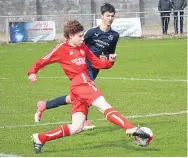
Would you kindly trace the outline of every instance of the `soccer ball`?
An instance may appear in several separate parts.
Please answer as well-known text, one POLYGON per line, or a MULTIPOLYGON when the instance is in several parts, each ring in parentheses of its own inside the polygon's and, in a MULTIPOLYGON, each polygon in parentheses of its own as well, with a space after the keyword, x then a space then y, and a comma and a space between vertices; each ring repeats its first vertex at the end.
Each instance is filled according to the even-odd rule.
POLYGON ((137 136, 134 137, 134 142, 139 145, 143 147, 148 146, 151 142, 153 138, 153 132, 151 131, 152 130, 146 127, 141 127, 139 128, 145 132, 150 135, 150 137, 146 139, 142 138, 141 138, 137 136))

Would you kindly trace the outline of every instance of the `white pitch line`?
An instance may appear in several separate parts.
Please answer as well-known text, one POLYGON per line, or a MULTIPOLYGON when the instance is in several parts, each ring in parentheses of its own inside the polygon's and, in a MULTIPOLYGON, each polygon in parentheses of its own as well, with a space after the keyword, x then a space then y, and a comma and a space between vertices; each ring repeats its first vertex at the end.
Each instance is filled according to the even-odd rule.
POLYGON ((174 79, 154 79, 140 78, 132 78, 118 77, 98 77, 101 79, 117 80, 127 80, 142 81, 156 81, 171 82, 187 82, 188 80, 174 79))
POLYGON ((10 154, 8 154, 0 153, 0 157, 21 157, 16 155, 10 154))
POLYGON ((6 80, 11 79, 6 77, 1 77, 0 79, 2 80, 6 80))
MULTIPOLYGON (((188 112, 188 110, 184 111, 182 111, 170 113, 160 113, 152 114, 140 115, 126 116, 126 118, 145 118, 152 117, 167 116, 176 115, 187 114, 188 112)), ((59 122, 46 123, 30 124, 20 125, 4 126, 0 126, 0 129, 12 128, 27 127, 45 126, 57 124, 69 124, 72 122, 70 121, 63 121, 59 122)), ((107 119, 102 118, 104 119, 99 119, 89 120, 92 121, 102 121, 107 119)))
MULTIPOLYGON (((164 42, 165 43, 153 43, 149 45, 152 46, 162 46, 160 45, 164 46, 165 44, 165 46, 170 45, 181 45, 178 43, 170 43, 172 42, 168 43, 164 42)), ((127 46, 123 45, 119 45, 115 48, 127 48, 127 46)), ((145 44, 141 45, 144 46, 148 47, 149 46, 145 44)))
MULTIPOLYGON (((157 81, 162 82, 187 82, 188 80, 178 79, 167 79, 153 78, 154 79, 150 78, 134 78, 118 77, 98 77, 98 79, 107 80, 122 80, 137 81, 155 81, 159 82, 157 81)), ((61 76, 45 76, 47 77, 43 76, 45 77, 39 77, 37 78, 48 79, 68 79, 67 77, 61 76)), ((0 77, 0 80, 5 80, 16 79, 16 77, 0 77)), ((23 77, 26 78, 28 77, 23 77)))
MULTIPOLYGON (((98 79, 109 80, 126 80, 141 81, 154 81, 169 82, 187 82, 188 80, 176 79, 151 79, 147 78, 149 79, 145 78, 133 78, 119 77, 98 77, 98 79)), ((60 76, 52 77, 48 76, 50 77, 40 77, 38 78, 43 78, 52 79, 50 78, 56 79, 60 78, 65 79, 67 79, 67 77, 60 76)))

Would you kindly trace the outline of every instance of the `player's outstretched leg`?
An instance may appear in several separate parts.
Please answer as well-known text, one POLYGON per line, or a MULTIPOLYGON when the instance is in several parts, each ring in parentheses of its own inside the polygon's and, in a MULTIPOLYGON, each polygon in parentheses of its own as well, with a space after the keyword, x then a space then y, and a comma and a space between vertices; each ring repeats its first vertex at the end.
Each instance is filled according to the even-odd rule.
POLYGON ((105 116, 107 120, 116 125, 126 130, 126 135, 131 136, 137 136, 141 138, 149 138, 150 136, 139 128, 134 125, 129 121, 120 113, 111 107, 106 101, 103 96, 102 96, 98 98, 91 104, 94 106, 98 108, 98 110, 102 112, 105 116))
POLYGON ((37 104, 37 110, 34 116, 35 122, 38 122, 36 123, 40 122, 42 115, 46 108, 46 102, 44 101, 39 101, 37 104))
MULTIPOLYGON (((71 102, 70 96, 68 95, 66 96, 59 97, 57 98, 46 102, 44 101, 39 101, 37 104, 37 110, 34 117, 36 123, 39 123, 45 110, 48 109, 46 110, 58 107, 63 105, 70 104, 71 102)), ((86 119, 84 123, 84 126, 82 130, 92 130, 97 126, 93 125, 92 124, 89 120, 86 119)))
POLYGON ((56 128, 47 132, 40 133, 36 133, 32 135, 33 140, 34 148, 35 153, 40 153, 42 149, 42 148, 47 141, 49 141, 60 138, 71 135, 81 132, 83 127, 84 123, 86 117, 85 116, 82 112, 77 112, 72 115, 72 124, 68 125, 63 125, 56 128))
POLYGON ((40 122, 40 121, 42 117, 42 115, 46 109, 50 109, 58 107, 64 105, 71 103, 70 98, 70 96, 65 95, 67 96, 62 96, 52 100, 46 101, 48 102, 43 101, 39 101, 37 104, 37 110, 35 114, 35 122, 38 122, 36 123, 40 122))

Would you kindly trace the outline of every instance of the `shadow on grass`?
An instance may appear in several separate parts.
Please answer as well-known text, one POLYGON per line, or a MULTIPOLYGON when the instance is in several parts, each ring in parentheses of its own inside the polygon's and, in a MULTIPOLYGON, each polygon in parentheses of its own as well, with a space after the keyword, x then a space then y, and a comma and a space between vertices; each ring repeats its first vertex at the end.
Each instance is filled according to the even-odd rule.
MULTIPOLYGON (((130 138, 131 140, 120 138, 116 139, 115 137, 110 140, 102 141, 101 142, 98 138, 102 137, 101 136, 101 132, 104 137, 108 137, 108 135, 112 132, 118 133, 121 129, 115 126, 109 126, 105 127, 101 127, 97 128, 94 130, 90 130, 82 132, 81 135, 88 135, 85 137, 92 136, 96 137, 95 141, 94 142, 90 140, 84 140, 84 138, 83 138, 81 143, 80 146, 71 146, 67 147, 65 144, 65 149, 62 145, 61 148, 57 148, 49 150, 44 148, 46 145, 50 145, 50 143, 45 145, 43 150, 42 151, 43 154, 51 153, 50 155, 54 153, 64 153, 62 152, 71 153, 73 150, 74 152, 76 151, 78 155, 76 156, 79 156, 79 152, 83 157, 83 150, 86 151, 87 157, 93 151, 91 150, 104 149, 108 151, 108 149, 110 153, 113 147, 119 148, 121 150, 137 151, 151 152, 156 151, 160 151, 160 149, 158 148, 145 147, 141 147, 135 144, 134 143, 132 139, 130 138)), ((113 156, 119 156, 117 155, 123 156, 120 154, 116 154, 116 152, 115 150, 113 156)), ((91 156, 101 156, 99 155, 95 155, 91 154, 91 156)))
MULTIPOLYGON (((159 148, 155 148, 141 147, 129 141, 129 142, 124 141, 126 140, 120 139, 122 140, 106 141, 101 143, 100 141, 100 145, 93 145, 92 147, 90 146, 88 147, 87 143, 84 143, 83 146, 75 147, 71 147, 68 149, 64 149, 62 146, 62 149, 47 150, 43 149, 46 150, 42 153, 50 153, 63 152, 61 153, 65 152, 69 152, 67 153, 74 151, 74 152, 77 151, 79 157, 79 151, 83 151, 83 150, 87 151, 87 150, 89 151, 97 149, 105 149, 106 147, 106 150, 111 150, 112 148, 113 147, 120 148, 124 150, 139 151, 149 152, 154 151, 160 151, 160 149, 159 148)), ((115 150, 113 156, 117 156, 119 154, 115 154, 115 150)), ((97 155, 91 155, 94 156, 101 156, 96 154, 97 155)), ((89 152, 88 153, 89 155, 89 152)), ((87 156, 88 158, 88 155, 87 156)))
POLYGON ((86 135, 93 136, 97 136, 98 134, 110 132, 114 132, 120 130, 120 128, 115 126, 109 126, 105 127, 100 127, 93 130, 84 131, 85 136, 86 135))

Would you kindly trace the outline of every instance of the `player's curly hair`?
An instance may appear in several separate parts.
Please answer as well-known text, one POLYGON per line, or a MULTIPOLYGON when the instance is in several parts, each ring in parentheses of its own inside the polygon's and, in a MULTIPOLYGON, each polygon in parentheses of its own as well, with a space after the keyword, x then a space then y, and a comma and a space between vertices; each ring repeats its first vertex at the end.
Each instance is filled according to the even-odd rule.
POLYGON ((79 21, 75 20, 71 20, 67 22, 64 27, 64 37, 67 39, 69 39, 69 35, 72 34, 73 35, 84 30, 83 24, 82 26, 81 23, 79 21))

